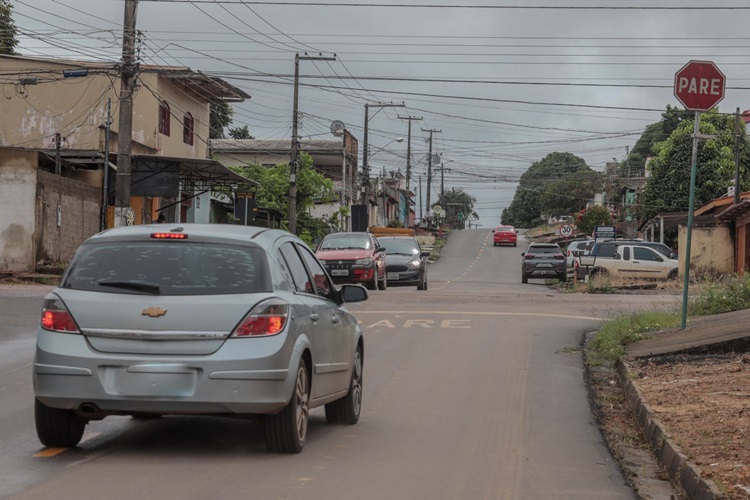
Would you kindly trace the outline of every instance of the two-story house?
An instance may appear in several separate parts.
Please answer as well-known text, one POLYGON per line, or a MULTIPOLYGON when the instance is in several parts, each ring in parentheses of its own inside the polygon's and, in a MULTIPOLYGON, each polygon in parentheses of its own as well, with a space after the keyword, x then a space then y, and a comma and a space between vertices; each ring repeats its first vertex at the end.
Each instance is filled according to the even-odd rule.
MULTIPOLYGON (((67 262, 83 240, 107 226, 107 207, 113 205, 117 178, 117 161, 120 83, 117 64, 1 55, 0 60, 4 86, 3 119, 0 123, 0 271, 21 272, 34 270, 38 262, 67 262)), ((222 80, 186 68, 142 65, 138 68, 132 118, 131 195, 132 223, 148 223, 164 212, 169 221, 208 222, 217 217, 211 194, 219 185, 253 184, 216 161, 207 159, 210 103, 241 101, 250 97, 246 93, 222 80)))

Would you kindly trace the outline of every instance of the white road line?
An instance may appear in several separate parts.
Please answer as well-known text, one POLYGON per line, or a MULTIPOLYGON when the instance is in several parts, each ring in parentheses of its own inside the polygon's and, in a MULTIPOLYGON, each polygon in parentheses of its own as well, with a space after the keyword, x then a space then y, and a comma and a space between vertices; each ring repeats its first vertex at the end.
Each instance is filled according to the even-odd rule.
POLYGON ((482 312, 460 311, 366 311, 358 310, 353 312, 355 315, 364 314, 384 314, 435 315, 439 314, 446 315, 463 315, 486 316, 517 316, 542 317, 589 320, 596 321, 603 321, 603 318, 599 318, 587 316, 561 315, 559 314, 532 313, 514 312, 482 312))

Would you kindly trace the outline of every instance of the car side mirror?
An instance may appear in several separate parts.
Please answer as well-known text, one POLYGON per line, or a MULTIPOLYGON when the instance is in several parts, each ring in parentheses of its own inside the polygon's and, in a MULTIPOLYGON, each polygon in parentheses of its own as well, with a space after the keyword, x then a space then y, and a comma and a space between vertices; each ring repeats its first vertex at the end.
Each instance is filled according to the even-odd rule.
POLYGON ((493 230, 492 229, 492 233, 495 233, 497 231, 493 230))
POLYGON ((621 260, 622 258, 620 254, 619 253, 615 253, 613 256, 613 259, 617 260, 621 260))
POLYGON ((675 253, 671 253, 669 256, 670 259, 676 260, 678 257, 675 253))
POLYGON ((426 250, 424 250, 420 252, 420 256, 423 257, 429 257, 431 254, 431 252, 426 250))
POLYGON ((368 299, 368 293, 366 289, 361 285, 349 284, 342 284, 340 290, 340 295, 342 302, 346 303, 350 303, 363 301, 368 299))
POLYGON ((665 260, 662 257, 658 256, 656 258, 657 263, 658 262, 662 262, 665 260))
POLYGON ((376 253, 382 252, 386 252, 386 248, 381 246, 382 247, 377 247, 375 251, 376 251, 376 253))
POLYGON ((522 252, 521 255, 524 256, 525 256, 526 252, 522 252))

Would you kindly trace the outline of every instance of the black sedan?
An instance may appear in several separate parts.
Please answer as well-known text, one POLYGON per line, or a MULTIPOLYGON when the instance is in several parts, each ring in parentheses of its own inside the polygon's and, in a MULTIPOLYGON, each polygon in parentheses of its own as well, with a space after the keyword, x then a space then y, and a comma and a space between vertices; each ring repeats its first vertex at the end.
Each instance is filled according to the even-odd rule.
POLYGON ((388 285, 416 285, 418 290, 427 290, 426 259, 430 254, 429 250, 424 252, 414 236, 382 236, 378 238, 380 244, 386 248, 386 275, 388 285))

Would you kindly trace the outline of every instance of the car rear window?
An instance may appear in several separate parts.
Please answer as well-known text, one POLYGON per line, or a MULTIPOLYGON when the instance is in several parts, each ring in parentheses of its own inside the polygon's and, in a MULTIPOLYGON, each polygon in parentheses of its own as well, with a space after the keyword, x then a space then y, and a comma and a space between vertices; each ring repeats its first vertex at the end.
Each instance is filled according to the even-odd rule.
POLYGON ((528 253, 533 253, 538 254, 547 253, 552 254, 561 253, 561 248, 554 246, 533 246, 529 248, 528 253))
POLYGON ((514 228, 510 227, 498 227, 497 229, 496 227, 496 232, 513 232, 514 230, 514 228))
POLYGON ((208 295, 265 292, 270 291, 271 283, 265 252, 259 247, 243 246, 209 243, 149 241, 124 243, 118 242, 91 244, 82 246, 74 258, 60 286, 68 289, 128 294, 153 293, 163 295, 208 295))

